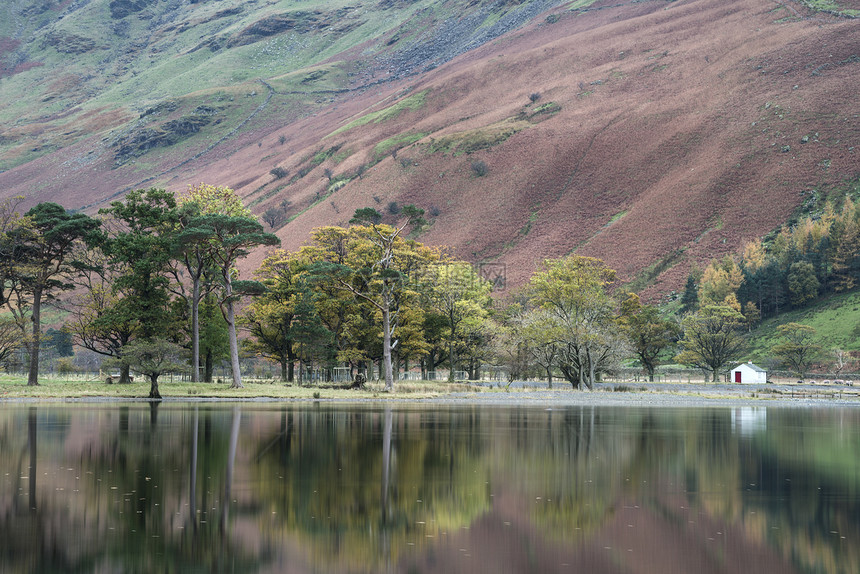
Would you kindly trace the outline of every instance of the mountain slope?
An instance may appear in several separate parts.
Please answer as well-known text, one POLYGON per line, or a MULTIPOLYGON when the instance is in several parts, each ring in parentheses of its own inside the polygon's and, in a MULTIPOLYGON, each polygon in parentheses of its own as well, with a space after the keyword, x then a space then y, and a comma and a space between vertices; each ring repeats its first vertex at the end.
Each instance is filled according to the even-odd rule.
POLYGON ((199 181, 233 186, 258 213, 279 213, 291 222, 277 228, 286 248, 298 247, 315 226, 346 223, 356 208, 371 205, 386 213, 407 202, 427 208, 432 224, 421 240, 455 247, 457 255, 506 273, 510 285, 521 285, 542 258, 574 252, 604 258, 626 280, 655 297, 680 287, 691 265, 738 248, 745 240, 771 232, 812 196, 821 199, 860 175, 860 105, 860 37, 858 20, 762 0, 714 0, 550 3, 383 2, 377 3, 96 1, 16 3, 54 7, 43 25, 6 35, 0 107, 0 193, 94 210, 131 187, 158 185, 179 191, 199 181), (118 10, 123 15, 104 27, 95 24, 118 10), (110 47, 123 32, 128 43, 110 47))

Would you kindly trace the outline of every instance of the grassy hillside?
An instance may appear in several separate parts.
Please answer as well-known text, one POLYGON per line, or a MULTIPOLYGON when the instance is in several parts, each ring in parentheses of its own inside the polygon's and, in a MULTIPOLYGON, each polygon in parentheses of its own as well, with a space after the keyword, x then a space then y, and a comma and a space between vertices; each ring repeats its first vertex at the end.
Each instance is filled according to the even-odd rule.
POLYGON ((357 207, 415 203, 429 211, 432 224, 422 241, 453 246, 458 256, 504 269, 510 286, 522 284, 540 259, 574 252, 604 258, 622 279, 655 300, 681 287, 692 263, 702 264, 780 226, 815 192, 860 176, 860 116, 852 103, 860 86, 860 24, 857 0, 776 4, 760 0, 609 1, 446 1, 132 0, 23 0, 0 5, 0 197, 26 195, 28 205, 47 200, 92 212, 131 188, 155 185, 178 191, 201 181, 234 187, 258 215, 270 208, 284 211, 276 230, 287 248, 298 248, 315 226, 346 223, 357 207))
POLYGON ((770 348, 779 341, 777 326, 791 322, 795 322, 811 326, 816 330, 816 343, 821 345, 825 350, 841 349, 847 351, 860 351, 860 290, 844 294, 835 295, 805 309, 786 313, 763 322, 752 334, 751 358, 760 361, 771 356, 770 348))

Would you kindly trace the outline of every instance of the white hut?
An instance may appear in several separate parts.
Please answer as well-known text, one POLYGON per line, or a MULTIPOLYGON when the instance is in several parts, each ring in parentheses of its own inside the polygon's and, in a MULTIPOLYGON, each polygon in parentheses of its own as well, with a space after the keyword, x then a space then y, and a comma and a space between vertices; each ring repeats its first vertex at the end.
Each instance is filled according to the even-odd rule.
POLYGON ((739 365, 731 371, 731 382, 740 383, 763 384, 767 382, 767 374, 766 370, 759 367, 750 362, 739 365))

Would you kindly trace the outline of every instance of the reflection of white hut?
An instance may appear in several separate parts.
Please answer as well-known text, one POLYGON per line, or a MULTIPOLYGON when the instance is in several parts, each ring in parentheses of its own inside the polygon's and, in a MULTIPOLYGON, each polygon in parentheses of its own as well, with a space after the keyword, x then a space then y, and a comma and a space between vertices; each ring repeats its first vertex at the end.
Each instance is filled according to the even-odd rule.
POLYGON ((750 362, 748 363, 744 363, 739 365, 731 371, 731 382, 738 383, 743 383, 762 384, 767 382, 767 371, 750 362))
POLYGON ((766 408, 754 407, 743 407, 741 408, 733 409, 731 413, 731 422, 733 431, 743 436, 751 436, 761 431, 765 431, 767 427, 767 413, 766 408))

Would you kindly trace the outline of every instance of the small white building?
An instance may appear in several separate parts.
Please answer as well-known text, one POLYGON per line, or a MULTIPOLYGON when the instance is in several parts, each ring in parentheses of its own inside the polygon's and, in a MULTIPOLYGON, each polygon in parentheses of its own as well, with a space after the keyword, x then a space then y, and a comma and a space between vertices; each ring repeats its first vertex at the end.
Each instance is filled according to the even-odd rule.
POLYGON ((750 362, 739 365, 731 371, 731 382, 738 383, 763 384, 767 382, 767 374, 766 370, 759 367, 750 362))

